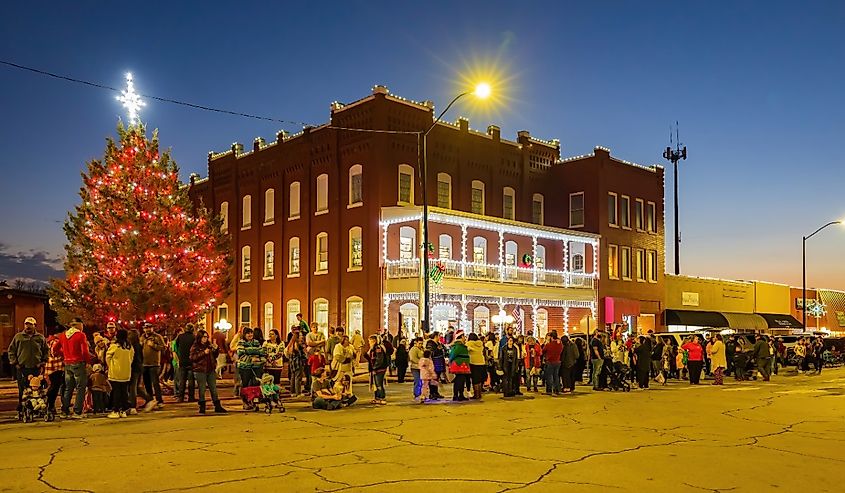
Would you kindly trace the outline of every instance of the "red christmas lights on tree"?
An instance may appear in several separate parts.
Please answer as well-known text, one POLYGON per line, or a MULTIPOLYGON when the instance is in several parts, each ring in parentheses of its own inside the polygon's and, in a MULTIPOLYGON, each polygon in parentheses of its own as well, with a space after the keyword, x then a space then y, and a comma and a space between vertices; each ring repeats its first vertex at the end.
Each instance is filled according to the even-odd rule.
POLYGON ((118 125, 119 142, 108 139, 104 159, 91 161, 86 172, 82 174, 81 202, 69 216, 64 227, 67 238, 65 267, 66 279, 54 281, 51 292, 54 305, 63 321, 79 315, 88 324, 103 325, 108 321, 130 324, 150 321, 159 326, 173 327, 195 321, 222 299, 229 287, 230 254, 227 235, 221 232, 221 221, 203 208, 195 208, 188 197, 188 189, 178 180, 178 167, 167 152, 159 153, 157 131, 147 140, 145 126, 140 123, 128 126, 118 125))

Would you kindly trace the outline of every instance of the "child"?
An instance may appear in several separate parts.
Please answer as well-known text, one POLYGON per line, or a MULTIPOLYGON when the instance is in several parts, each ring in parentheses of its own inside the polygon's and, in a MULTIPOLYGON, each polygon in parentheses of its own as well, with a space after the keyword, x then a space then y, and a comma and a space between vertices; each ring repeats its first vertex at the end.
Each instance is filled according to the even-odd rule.
MULTIPOLYGON (((52 421, 52 412, 48 408, 46 398, 46 387, 44 377, 37 375, 28 375, 28 386, 24 391, 22 395, 22 401, 26 409, 30 412, 30 417, 39 413, 46 413, 48 416, 48 421, 52 421)), ((19 419, 23 416, 19 415, 19 419)))
POLYGON ((280 395, 281 387, 275 384, 273 376, 265 372, 260 379, 260 387, 262 396, 265 401, 271 403, 268 405, 269 411, 274 407, 278 408, 279 412, 284 412, 285 410, 280 400, 280 395))
POLYGON ((432 352, 429 350, 425 350, 422 357, 419 362, 420 377, 422 381, 422 393, 419 399, 419 403, 422 404, 427 400, 436 400, 440 397, 439 390, 439 380, 431 356, 432 352))
POLYGON ((104 413, 109 397, 111 390, 111 386, 106 375, 105 376, 103 365, 98 363, 93 365, 91 374, 89 378, 89 386, 92 396, 94 414, 104 413))
POLYGON ((314 375, 318 369, 324 369, 327 363, 325 357, 319 349, 312 354, 308 357, 307 362, 310 368, 311 375, 314 375))

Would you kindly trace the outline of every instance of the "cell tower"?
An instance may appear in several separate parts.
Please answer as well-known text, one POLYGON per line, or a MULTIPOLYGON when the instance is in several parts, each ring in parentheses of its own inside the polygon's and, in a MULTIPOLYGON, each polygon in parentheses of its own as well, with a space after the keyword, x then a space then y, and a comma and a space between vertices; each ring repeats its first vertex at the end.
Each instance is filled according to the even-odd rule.
POLYGON ((681 238, 679 229, 678 198, 678 161, 687 159, 687 150, 686 146, 681 147, 678 129, 678 124, 677 120, 674 128, 675 136, 673 143, 672 129, 671 124, 669 133, 670 139, 670 146, 667 146, 662 156, 673 163, 674 189, 674 256, 675 266, 674 271, 675 275, 679 275, 680 269, 679 249, 681 238), (674 143, 675 149, 671 148, 674 143))

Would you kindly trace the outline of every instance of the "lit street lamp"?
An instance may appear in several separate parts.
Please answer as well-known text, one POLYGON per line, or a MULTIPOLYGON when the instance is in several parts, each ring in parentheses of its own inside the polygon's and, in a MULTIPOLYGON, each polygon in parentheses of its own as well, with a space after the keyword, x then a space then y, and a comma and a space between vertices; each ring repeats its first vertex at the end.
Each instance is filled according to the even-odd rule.
POLYGON ((843 220, 835 220, 837 221, 832 221, 822 226, 811 234, 803 237, 802 242, 802 322, 805 332, 807 327, 806 324, 807 309, 806 292, 806 241, 810 238, 831 225, 839 224, 843 224, 843 220))
POLYGON ((431 329, 430 310, 430 292, 429 261, 428 254, 429 248, 428 201, 427 184, 428 180, 427 165, 427 136, 456 101, 469 94, 473 94, 480 99, 487 99, 491 93, 490 85, 482 82, 477 85, 474 91, 468 91, 458 94, 434 120, 431 125, 426 131, 419 134, 419 159, 422 176, 423 216, 422 220, 423 236, 423 250, 421 258, 424 281, 424 295, 423 330, 427 332, 431 329))
POLYGON ((499 327, 500 335, 503 331, 504 325, 508 325, 514 323, 514 316, 507 314, 504 310, 500 310, 498 314, 491 317, 494 324, 497 324, 499 327))

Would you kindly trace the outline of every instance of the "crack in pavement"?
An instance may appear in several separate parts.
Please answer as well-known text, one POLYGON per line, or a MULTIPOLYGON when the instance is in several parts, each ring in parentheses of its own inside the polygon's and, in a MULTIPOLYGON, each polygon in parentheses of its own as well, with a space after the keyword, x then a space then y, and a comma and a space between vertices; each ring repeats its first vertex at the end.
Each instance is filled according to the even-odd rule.
POLYGON ((695 485, 685 482, 681 483, 692 488, 699 489, 707 491, 710 491, 714 493, 719 493, 727 491, 731 491, 737 489, 737 486, 726 488, 711 488, 703 487, 695 485))
POLYGON ((494 480, 478 479, 460 478, 439 477, 435 478, 413 478, 397 480, 390 480, 373 483, 355 485, 329 490, 323 490, 327 493, 331 493, 353 489, 360 489, 374 487, 379 487, 383 485, 394 484, 415 483, 413 484, 424 483, 434 483, 441 485, 447 482, 452 484, 457 483, 462 483, 503 484, 522 484, 522 483, 504 480, 494 480))
POLYGON ((94 493, 94 491, 82 489, 69 489, 57 487, 45 479, 44 477, 48 468, 52 465, 56 458, 63 450, 65 446, 59 446, 55 451, 51 453, 48 462, 42 466, 38 466, 39 471, 37 477, 38 481, 54 491, 72 492, 89 493, 94 493))

